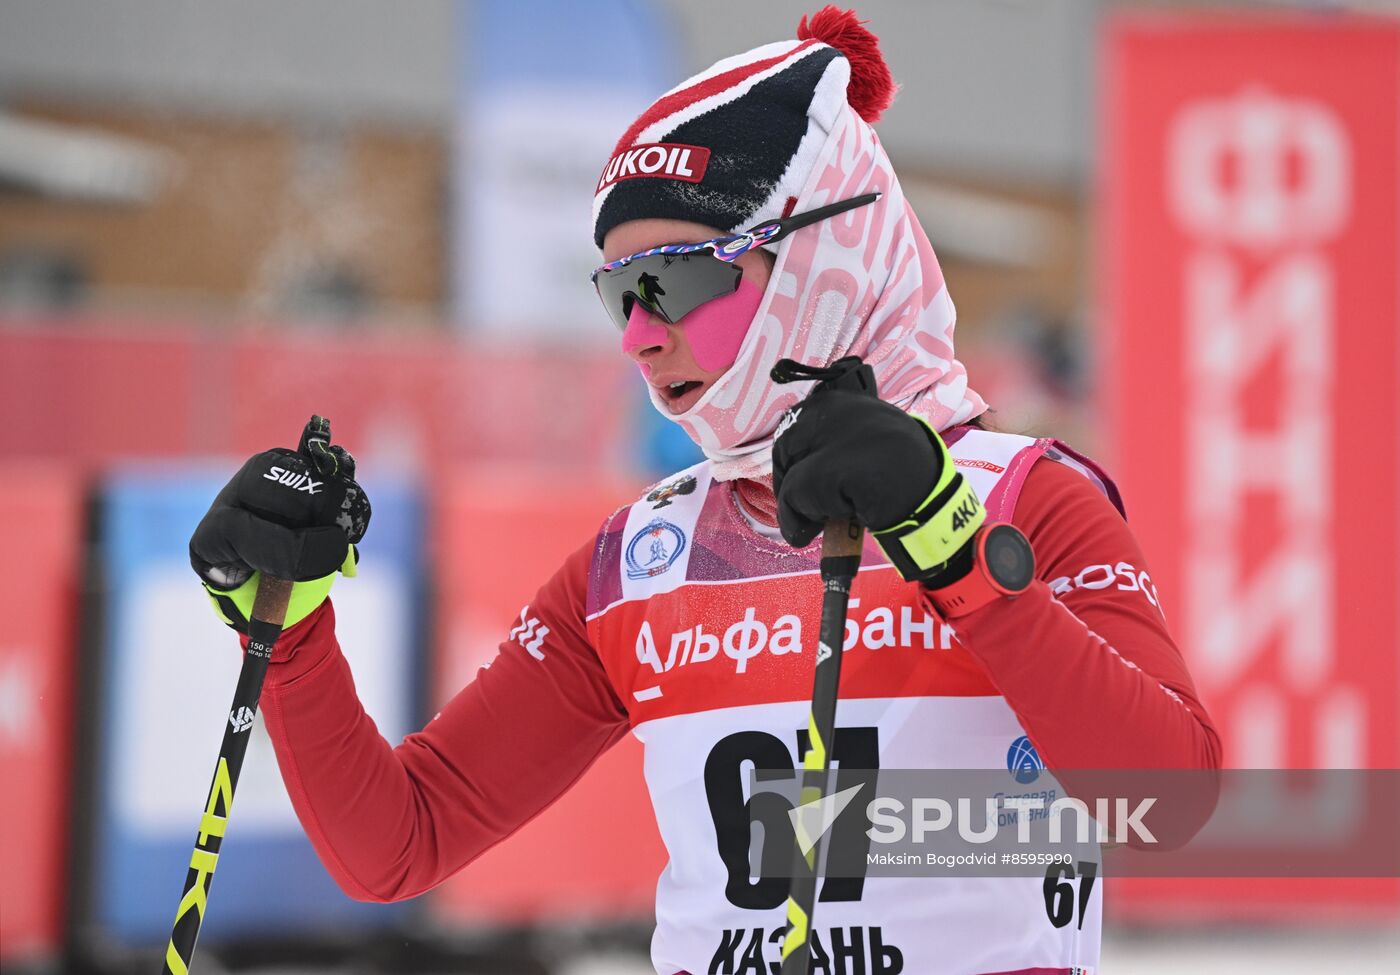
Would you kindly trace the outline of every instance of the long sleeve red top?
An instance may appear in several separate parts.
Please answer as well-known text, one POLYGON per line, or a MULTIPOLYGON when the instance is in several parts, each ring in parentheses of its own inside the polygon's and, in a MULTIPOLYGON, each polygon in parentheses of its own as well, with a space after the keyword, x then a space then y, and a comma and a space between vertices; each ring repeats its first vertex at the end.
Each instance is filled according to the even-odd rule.
MULTIPOLYGON (((359 900, 392 901, 424 893, 527 822, 564 793, 628 729, 628 716, 587 636, 583 619, 592 541, 569 556, 530 604, 555 625, 547 668, 519 652, 503 652, 419 731, 395 747, 386 742, 358 701, 350 669, 336 641, 333 607, 328 603, 283 635, 262 696, 264 715, 294 807, 326 867, 345 891, 359 900)), ((1119 512, 1087 479, 1057 463, 1039 463, 1028 474, 1014 517, 1037 553, 1037 582, 1016 600, 999 600, 957 621, 958 640, 979 660, 1050 768, 1218 768, 1221 745, 1158 607, 1141 551, 1119 512)))

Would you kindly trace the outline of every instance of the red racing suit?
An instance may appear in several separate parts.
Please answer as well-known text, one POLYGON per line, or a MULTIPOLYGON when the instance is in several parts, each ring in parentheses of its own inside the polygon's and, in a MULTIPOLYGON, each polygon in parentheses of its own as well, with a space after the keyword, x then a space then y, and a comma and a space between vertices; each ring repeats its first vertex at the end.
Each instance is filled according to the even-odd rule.
MULTIPOLYGON (((352 898, 389 902, 422 894, 526 823, 566 791, 602 752, 630 731, 644 743, 647 785, 670 860, 658 884, 653 962, 662 974, 775 971, 784 919, 781 900, 726 869, 724 802, 743 801, 738 783, 744 768, 801 765, 799 730, 806 725, 821 587, 816 577, 819 543, 795 552, 740 507, 734 482, 713 481, 704 463, 676 479, 694 478, 693 488, 622 508, 540 588, 497 656, 423 729, 392 748, 362 708, 336 639, 330 603, 285 634, 267 679, 262 708, 295 809, 328 870, 352 898)), ((862 744, 881 768, 999 768, 1023 735, 1047 768, 1218 768, 1221 744, 1168 630, 1141 552, 1125 522, 1116 489, 1092 463, 1056 442, 958 427, 946 435, 955 464, 976 487, 992 519, 1013 521, 1032 541, 1038 578, 1024 595, 996 601, 948 626, 919 586, 903 582, 876 546, 868 543, 850 602, 835 747, 862 744)), ((820 902, 813 951, 835 972, 1079 973, 1098 969, 1102 885, 1094 890, 1076 923, 1057 927, 1047 920, 1042 878, 919 878, 868 878, 858 896, 820 902)))

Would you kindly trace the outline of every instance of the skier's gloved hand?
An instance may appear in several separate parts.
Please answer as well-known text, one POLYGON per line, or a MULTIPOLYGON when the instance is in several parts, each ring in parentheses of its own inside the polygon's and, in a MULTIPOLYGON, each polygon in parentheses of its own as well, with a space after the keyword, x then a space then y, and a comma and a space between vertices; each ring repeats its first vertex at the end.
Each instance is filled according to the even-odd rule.
POLYGON ((941 438, 926 422, 874 397, 870 392, 817 385, 809 396, 784 416, 773 450, 774 488, 777 499, 779 527, 786 541, 797 547, 808 545, 830 519, 855 516, 872 531, 892 563, 906 580, 918 580, 935 589, 960 579, 971 568, 972 540, 985 519, 985 511, 971 486, 956 469, 941 438))
POLYGON ((305 428, 297 451, 278 447, 252 456, 222 489, 190 538, 190 563, 203 582, 218 615, 238 632, 245 632, 261 572, 295 582, 284 626, 290 627, 308 615, 326 599, 337 571, 353 577, 358 556, 355 546, 366 532, 371 514, 370 501, 355 480, 355 461, 347 450, 330 442, 329 423, 317 416, 305 428))

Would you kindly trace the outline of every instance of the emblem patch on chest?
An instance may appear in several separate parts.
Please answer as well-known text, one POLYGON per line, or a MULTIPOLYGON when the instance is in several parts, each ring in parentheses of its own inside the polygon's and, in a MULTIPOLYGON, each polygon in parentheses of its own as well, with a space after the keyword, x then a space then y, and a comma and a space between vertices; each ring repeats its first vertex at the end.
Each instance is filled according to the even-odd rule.
POLYGON ((627 577, 635 581, 660 575, 669 570, 683 552, 687 541, 684 531, 676 525, 662 518, 654 518, 631 537, 626 546, 624 553, 627 577))

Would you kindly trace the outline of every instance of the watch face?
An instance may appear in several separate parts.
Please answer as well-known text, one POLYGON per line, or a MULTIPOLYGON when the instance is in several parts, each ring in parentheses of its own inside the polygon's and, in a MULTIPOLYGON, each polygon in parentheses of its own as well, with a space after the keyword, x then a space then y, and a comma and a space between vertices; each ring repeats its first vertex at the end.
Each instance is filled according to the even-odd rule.
POLYGON ((984 565, 992 578, 998 585, 1013 593, 1025 590, 1034 578, 1034 554, 1029 542, 1021 532, 1010 524, 999 524, 990 529, 985 538, 983 548, 984 565))

